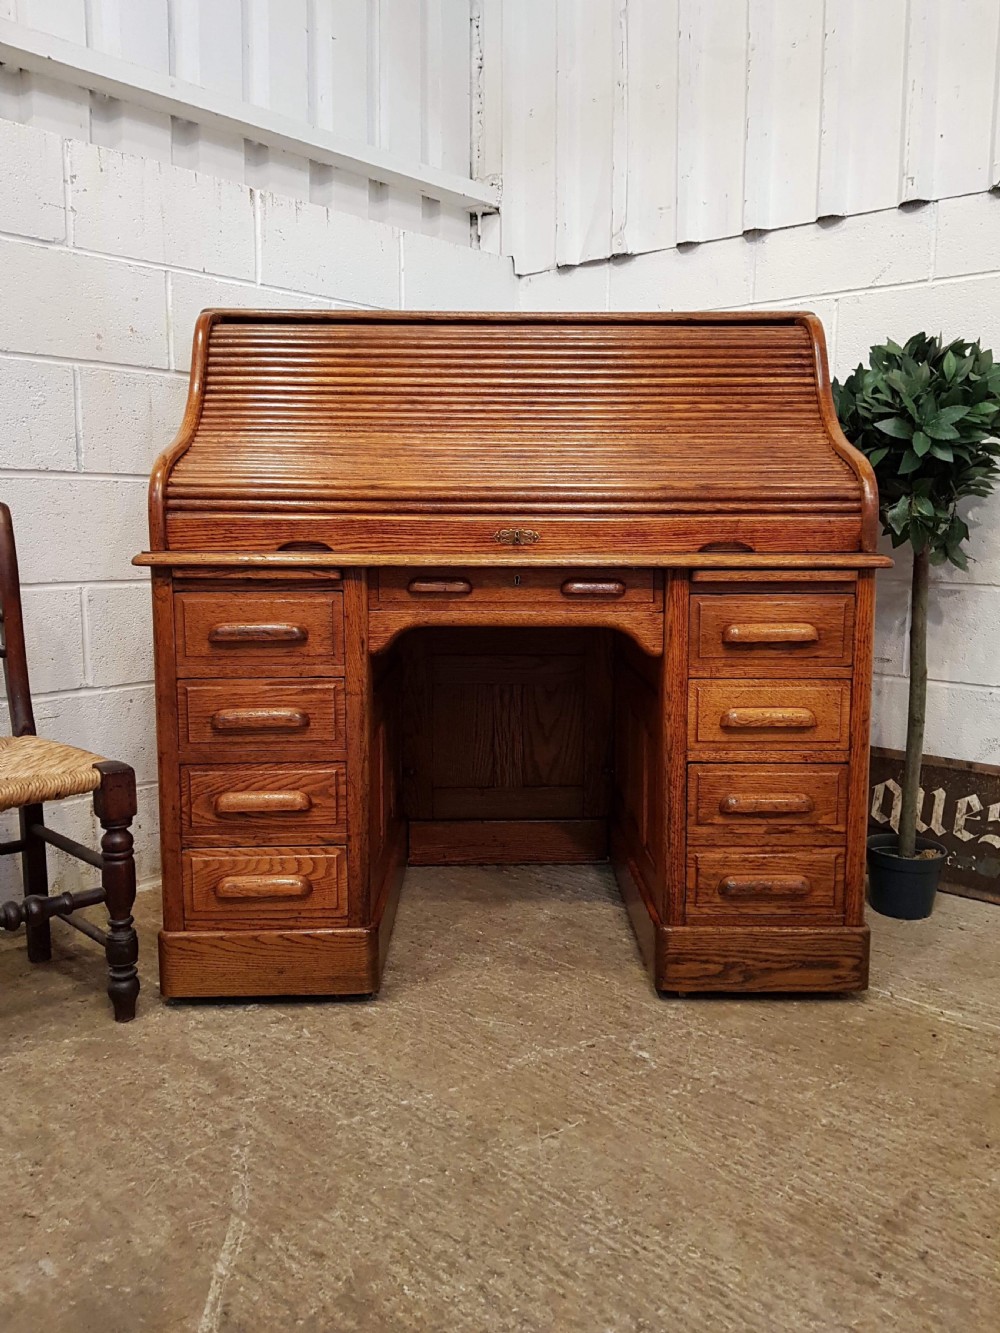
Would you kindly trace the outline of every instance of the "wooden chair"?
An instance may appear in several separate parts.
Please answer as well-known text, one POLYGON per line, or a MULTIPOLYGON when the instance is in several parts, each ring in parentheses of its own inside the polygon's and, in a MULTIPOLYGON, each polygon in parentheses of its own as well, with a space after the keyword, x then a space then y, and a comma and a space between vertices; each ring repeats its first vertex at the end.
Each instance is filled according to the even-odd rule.
POLYGON ((131 825, 137 809, 134 771, 131 766, 37 736, 29 687, 17 558, 9 506, 0 502, 0 622, 4 671, 12 735, 0 736, 0 810, 19 809, 20 835, 15 841, 0 844, 0 855, 21 853, 24 898, 0 904, 0 926, 11 932, 25 924, 29 961, 37 963, 51 958, 50 921, 57 917, 104 945, 109 971, 108 991, 118 1023, 133 1019, 139 990, 137 969, 138 941, 131 914, 135 895, 135 874, 131 825), (103 831, 99 853, 45 826, 43 802, 93 792, 94 809, 103 831), (45 844, 54 846, 101 870, 101 887, 49 897, 45 844), (73 915, 82 907, 106 903, 110 926, 105 932, 90 921, 73 915))

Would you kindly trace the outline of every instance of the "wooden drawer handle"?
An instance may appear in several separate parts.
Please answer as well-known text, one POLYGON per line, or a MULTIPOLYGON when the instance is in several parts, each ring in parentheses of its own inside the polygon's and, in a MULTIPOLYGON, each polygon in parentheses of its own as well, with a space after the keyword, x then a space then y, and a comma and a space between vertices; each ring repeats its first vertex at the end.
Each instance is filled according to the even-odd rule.
POLYGON ((214 731, 227 732, 287 731, 305 730, 309 725, 309 714, 303 710, 291 708, 233 708, 215 711, 211 719, 211 726, 214 731))
POLYGON ((216 815, 295 813, 308 811, 312 806, 312 800, 308 793, 300 790, 278 791, 247 791, 225 791, 215 798, 214 807, 216 815))
POLYGON ((720 723, 721 728, 727 730, 752 729, 756 728, 769 729, 809 729, 816 726, 816 716, 810 709, 790 707, 738 707, 727 710, 722 716, 720 723))
POLYGON ((718 893, 722 898, 743 900, 756 898, 771 899, 799 898, 809 895, 811 885, 807 878, 794 876, 776 876, 766 879, 742 879, 734 877, 728 877, 721 880, 718 886, 718 893))
POLYGON ((751 816, 771 814, 808 814, 814 811, 815 805, 812 798, 804 794, 797 795, 759 796, 743 796, 736 794, 726 795, 720 802, 719 807, 722 814, 751 816))
POLYGON ((723 643, 735 645, 752 644, 817 643, 820 637, 818 627, 808 623, 732 623, 725 627, 722 634, 723 643))
POLYGON ((603 580, 570 580, 564 581, 561 587, 561 591, 564 596, 570 597, 617 598, 623 596, 627 590, 624 581, 615 579, 603 580))
POLYGON ((412 594, 419 595, 469 595, 472 591, 472 585, 467 579, 414 579, 407 584, 407 591, 412 594))
POLYGON ((226 623, 213 626, 208 633, 208 641, 213 644, 232 645, 251 643, 305 643, 308 638, 308 630, 304 627, 292 624, 280 623, 226 623))
POLYGON ((222 899, 306 898, 312 893, 312 881, 305 876, 293 875, 266 876, 262 875, 224 876, 215 887, 215 896, 222 899))

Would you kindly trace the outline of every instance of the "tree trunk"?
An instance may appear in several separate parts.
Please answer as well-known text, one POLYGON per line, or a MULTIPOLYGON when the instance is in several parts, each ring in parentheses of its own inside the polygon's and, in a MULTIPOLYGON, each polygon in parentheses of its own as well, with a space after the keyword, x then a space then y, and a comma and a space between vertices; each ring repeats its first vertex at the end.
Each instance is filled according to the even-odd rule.
POLYGON ((927 617, 929 582, 929 549, 914 553, 912 573, 910 642, 909 647, 909 699, 906 749, 899 830, 899 855, 912 858, 916 852, 916 826, 924 739, 927 683, 927 617))

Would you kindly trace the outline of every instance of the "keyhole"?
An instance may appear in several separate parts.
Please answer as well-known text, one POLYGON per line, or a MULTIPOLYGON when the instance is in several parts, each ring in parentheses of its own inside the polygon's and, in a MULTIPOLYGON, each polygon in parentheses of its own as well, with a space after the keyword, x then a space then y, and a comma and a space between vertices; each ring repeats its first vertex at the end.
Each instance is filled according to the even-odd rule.
POLYGON ((514 587, 520 586, 521 582, 521 578, 520 574, 515 574, 513 579, 514 587))

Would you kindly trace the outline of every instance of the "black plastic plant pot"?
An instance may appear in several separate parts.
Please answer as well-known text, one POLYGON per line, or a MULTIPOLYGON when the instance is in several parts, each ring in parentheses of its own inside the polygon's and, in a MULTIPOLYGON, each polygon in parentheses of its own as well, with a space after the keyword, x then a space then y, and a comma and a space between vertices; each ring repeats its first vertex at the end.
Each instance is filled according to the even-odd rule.
POLYGON ((939 879, 947 857, 946 849, 936 841, 917 837, 917 851, 931 850, 937 852, 938 856, 908 858, 897 855, 898 839, 894 832, 869 836, 867 856, 869 879, 868 901, 871 907, 880 914, 902 920, 914 920, 928 918, 933 910, 939 879))

